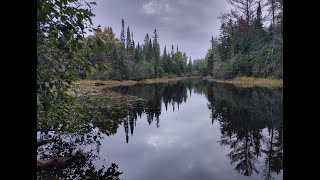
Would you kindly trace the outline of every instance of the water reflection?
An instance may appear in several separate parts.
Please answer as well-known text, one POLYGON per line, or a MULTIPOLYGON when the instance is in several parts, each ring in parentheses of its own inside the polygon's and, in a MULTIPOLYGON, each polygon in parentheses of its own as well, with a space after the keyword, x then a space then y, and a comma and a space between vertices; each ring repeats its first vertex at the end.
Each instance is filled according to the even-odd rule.
POLYGON ((44 164, 38 166, 38 178, 48 179, 53 177, 65 179, 115 179, 119 179, 120 172, 116 164, 101 163, 110 168, 98 168, 97 162, 108 157, 116 161, 120 162, 119 169, 124 168, 124 175, 127 171, 126 179, 211 179, 215 177, 219 179, 244 179, 248 176, 258 179, 281 179, 283 152, 283 144, 282 89, 252 88, 238 88, 231 85, 214 84, 199 80, 188 80, 175 83, 167 83, 138 85, 127 87, 116 87, 111 90, 136 96, 146 99, 135 103, 127 109, 120 108, 114 109, 99 109, 100 116, 88 121, 81 121, 73 126, 72 130, 66 131, 50 131, 50 126, 38 131, 38 160, 44 164), (229 171, 222 169, 229 169, 223 165, 226 159, 237 176, 228 176, 229 171), (147 167, 152 165, 153 168, 162 169, 163 173, 155 172, 147 167), (186 113, 183 109, 183 105, 188 105, 192 112, 186 113), (48 160, 55 160, 54 164, 44 165, 48 160), (125 138, 117 139, 118 135, 123 133, 125 138), (137 162, 142 164, 143 160, 150 162, 139 166, 137 162), (223 154, 224 160, 219 159, 220 154, 223 154), (144 168, 143 172, 134 172, 144 168), (216 140, 212 142, 209 136, 216 140), (217 169, 207 169, 213 166, 217 169), (179 114, 182 110, 186 114, 179 114), (168 176, 175 173, 174 177, 168 176), (177 115, 181 119, 175 119, 177 115), (205 127, 201 124, 205 121, 205 127), (150 145, 156 149, 150 149, 150 145), (128 165, 127 169, 122 166, 128 165), (144 122, 146 126, 141 127, 144 122), (229 151, 224 152, 224 148, 229 151), (136 128, 140 125, 140 129, 136 128))
POLYGON ((163 101, 166 111, 170 103, 174 111, 179 109, 179 105, 186 102, 191 95, 192 89, 195 94, 204 94, 208 101, 208 108, 211 112, 211 124, 219 123, 221 135, 219 142, 221 146, 228 146, 231 150, 225 155, 230 159, 230 163, 235 166, 235 170, 239 173, 245 176, 259 175, 265 179, 274 179, 273 175, 278 175, 282 169, 283 150, 282 133, 282 89, 252 88, 239 88, 229 85, 211 84, 201 81, 181 81, 175 84, 166 83, 151 85, 138 85, 130 87, 120 87, 112 89, 122 93, 138 96, 148 100, 145 105, 138 106, 134 109, 129 110, 124 124, 127 143, 128 141, 128 124, 130 125, 131 133, 133 135, 133 124, 136 124, 137 116, 146 113, 149 125, 156 119, 156 127, 160 126, 161 104, 163 101))
POLYGON ((211 109, 212 115, 212 122, 216 121, 220 123, 221 137, 221 145, 229 145, 231 150, 227 155, 230 159, 232 164, 236 164, 235 170, 244 175, 249 177, 253 173, 260 173, 255 165, 263 152, 265 154, 263 172, 260 174, 266 179, 272 179, 272 173, 279 174, 282 169, 283 146, 282 139, 282 89, 270 90, 263 88, 248 89, 244 88, 236 88, 232 86, 223 86, 213 86, 211 90, 208 93, 209 109, 211 109), (268 135, 263 134, 262 130, 267 127, 268 135))
POLYGON ((102 108, 97 108, 97 110, 87 111, 90 103, 87 101, 78 101, 87 104, 83 106, 79 106, 71 111, 65 111, 66 118, 64 119, 62 114, 57 118, 51 115, 47 116, 43 115, 43 117, 38 119, 37 144, 37 179, 100 179, 119 180, 119 176, 123 173, 118 171, 118 165, 114 163, 111 163, 110 167, 106 168, 103 165, 102 168, 98 168, 94 165, 94 161, 100 159, 99 155, 101 143, 99 142, 103 139, 102 134, 107 135, 111 135, 116 133, 124 113, 121 111, 117 112, 118 108, 113 110, 106 110, 102 108), (112 121, 108 120, 113 117, 112 121), (82 112, 80 116, 79 112, 82 112))
POLYGON ((53 132, 38 132, 38 153, 37 174, 37 179, 102 179, 119 180, 119 175, 123 173, 118 171, 118 165, 112 162, 111 166, 106 169, 104 166, 100 169, 96 168, 93 162, 98 158, 99 150, 101 144, 99 140, 101 138, 100 134, 91 135, 91 133, 86 133, 85 135, 75 134, 64 134, 53 132))

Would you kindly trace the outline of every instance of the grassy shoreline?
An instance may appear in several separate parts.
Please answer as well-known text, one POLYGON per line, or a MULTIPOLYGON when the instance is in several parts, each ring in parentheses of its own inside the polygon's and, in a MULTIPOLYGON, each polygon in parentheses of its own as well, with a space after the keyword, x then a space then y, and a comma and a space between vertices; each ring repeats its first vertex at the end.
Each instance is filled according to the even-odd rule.
MULTIPOLYGON (((74 84, 79 88, 80 92, 87 92, 89 91, 95 93, 93 94, 98 94, 102 93, 106 91, 105 89, 119 86, 130 86, 138 84, 144 84, 163 83, 174 82, 187 79, 197 79, 201 78, 210 82, 223 83, 232 84, 238 87, 246 88, 259 87, 266 87, 270 88, 283 87, 283 80, 281 79, 262 78, 244 77, 238 77, 234 79, 228 80, 219 79, 215 79, 211 77, 191 76, 189 77, 158 78, 152 79, 148 79, 140 81, 128 80, 124 81, 108 80, 102 81, 104 80, 82 80, 78 81, 74 84), (98 83, 102 83, 105 85, 96 86, 95 84, 98 83)), ((115 93, 108 90, 107 90, 107 92, 111 94, 115 93)))
POLYGON ((238 77, 230 80, 216 79, 209 77, 205 77, 204 79, 210 82, 223 83, 232 84, 238 87, 248 88, 253 87, 283 87, 283 80, 281 79, 263 78, 245 77, 238 77))
POLYGON ((78 96, 82 94, 88 93, 93 96, 90 98, 103 97, 108 99, 109 104, 113 104, 122 103, 126 104, 127 106, 131 106, 135 102, 144 100, 140 98, 135 96, 127 95, 112 91, 107 88, 110 88, 120 86, 131 86, 137 84, 144 84, 163 83, 174 82, 187 79, 201 79, 206 80, 210 82, 223 83, 232 84, 238 87, 244 88, 261 87, 275 88, 284 86, 282 79, 269 79, 246 77, 240 77, 230 80, 215 79, 210 77, 191 76, 189 77, 185 77, 163 78, 149 79, 141 81, 137 81, 129 80, 125 81, 105 80, 106 81, 98 80, 81 80, 76 82, 77 95, 76 93, 70 90, 68 94, 78 96), (96 86, 95 83, 102 83, 105 85, 96 86))
POLYGON ((120 86, 131 86, 137 84, 147 84, 160 83, 175 82, 181 80, 190 79, 194 79, 201 78, 201 76, 192 76, 188 77, 178 77, 166 78, 162 78, 148 79, 140 81, 128 80, 124 81, 108 80, 81 80, 75 83, 80 89, 88 91, 100 92, 104 89, 106 88, 110 88, 120 86), (103 83, 104 85, 99 86, 95 86, 96 83, 103 83))

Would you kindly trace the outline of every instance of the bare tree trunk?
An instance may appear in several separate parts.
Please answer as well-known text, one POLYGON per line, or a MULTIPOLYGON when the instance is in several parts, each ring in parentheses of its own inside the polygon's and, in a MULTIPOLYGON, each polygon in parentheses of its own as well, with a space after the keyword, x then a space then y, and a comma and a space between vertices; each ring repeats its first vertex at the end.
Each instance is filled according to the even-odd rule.
POLYGON ((272 14, 272 27, 274 30, 275 20, 275 0, 271 0, 272 14))

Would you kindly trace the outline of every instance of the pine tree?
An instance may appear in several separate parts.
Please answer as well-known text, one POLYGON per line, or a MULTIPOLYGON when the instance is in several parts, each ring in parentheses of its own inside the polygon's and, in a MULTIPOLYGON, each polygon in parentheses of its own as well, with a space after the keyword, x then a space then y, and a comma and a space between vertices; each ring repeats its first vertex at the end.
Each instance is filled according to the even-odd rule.
MULTIPOLYGON (((127 72, 126 67, 124 63, 124 59, 121 56, 122 54, 118 52, 116 46, 113 46, 110 53, 110 59, 112 59, 111 64, 111 69, 110 78, 116 80, 121 80, 126 79, 127 75, 127 72)), ((122 48, 120 48, 120 51, 122 51, 122 48)))
POLYGON ((164 50, 162 57, 162 63, 163 69, 165 73, 169 73, 170 70, 168 69, 170 68, 169 65, 169 58, 167 52, 166 47, 165 45, 164 50))
POLYGON ((127 51, 131 46, 131 42, 132 44, 131 39, 130 35, 131 36, 130 30, 128 25, 127 32, 127 36, 126 43, 126 47, 127 51))
POLYGON ((180 70, 182 74, 185 74, 186 73, 187 65, 188 58, 186 54, 186 52, 184 52, 182 56, 182 58, 180 62, 180 69, 182 70, 180 70))
POLYGON ((150 57, 149 46, 149 42, 150 38, 148 34, 149 33, 147 33, 144 40, 143 49, 143 54, 144 58, 146 61, 150 61, 150 57))
POLYGON ((171 56, 175 55, 174 54, 174 47, 172 43, 171 56))
POLYGON ((174 47, 172 43, 171 54, 170 64, 172 65, 170 69, 171 71, 169 72, 174 73, 175 73, 175 58, 174 47))
POLYGON ((211 42, 211 49, 208 51, 210 51, 210 55, 209 55, 207 64, 208 74, 211 76, 213 76, 213 68, 214 56, 216 55, 214 49, 217 44, 212 35, 211 39, 210 44, 211 42))
POLYGON ((124 47, 125 45, 125 32, 124 25, 125 27, 124 20, 122 19, 121 35, 120 37, 122 46, 124 47))
POLYGON ((180 59, 182 59, 181 55, 182 56, 181 52, 178 50, 178 44, 176 50, 177 50, 174 57, 175 67, 174 66, 175 71, 174 73, 179 76, 181 75, 181 63, 179 62, 183 61, 180 59))
POLYGON ((135 43, 133 39, 133 31, 131 34, 131 38, 132 44, 131 42, 131 47, 133 50, 134 52, 135 44, 135 43))
POLYGON ((187 68, 187 72, 190 76, 193 70, 192 69, 192 62, 191 57, 190 55, 188 64, 187 68))
POLYGON ((135 50, 135 56, 134 60, 135 58, 135 63, 139 63, 141 60, 141 49, 138 41, 138 44, 135 50))
POLYGON ((160 67, 160 47, 158 41, 158 36, 156 28, 154 31, 153 49, 155 64, 155 76, 158 77, 159 77, 161 73, 160 70, 161 72, 160 67))
POLYGON ((154 56, 156 64, 159 64, 160 60, 160 46, 158 42, 158 36, 156 28, 154 31, 153 50, 154 48, 154 56))
POLYGON ((149 39, 148 52, 149 57, 148 61, 150 62, 154 57, 153 54, 154 56, 153 50, 152 41, 153 40, 149 39))
POLYGON ((263 28, 262 19, 262 11, 260 2, 259 0, 258 4, 256 16, 255 21, 255 28, 257 29, 261 29, 263 28))

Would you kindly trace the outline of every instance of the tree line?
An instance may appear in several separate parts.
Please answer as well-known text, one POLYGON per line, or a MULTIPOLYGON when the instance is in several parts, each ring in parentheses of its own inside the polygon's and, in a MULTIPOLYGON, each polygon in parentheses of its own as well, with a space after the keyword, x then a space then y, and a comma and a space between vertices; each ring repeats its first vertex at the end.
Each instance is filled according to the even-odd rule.
POLYGON ((129 25, 126 29, 124 21, 122 18, 122 25, 120 39, 116 37, 111 27, 105 28, 103 30, 99 28, 92 35, 87 38, 88 44, 99 47, 97 51, 89 53, 88 54, 89 61, 95 66, 101 67, 103 68, 97 68, 86 76, 89 79, 99 79, 103 80, 107 79, 118 80, 141 80, 151 78, 157 78, 167 76, 183 76, 192 74, 192 64, 191 57, 189 57, 189 61, 186 53, 179 50, 178 46, 174 47, 173 44, 170 49, 165 46, 162 53, 160 52, 160 48, 157 29, 154 29, 152 38, 147 32, 144 39, 143 44, 135 43, 132 30, 131 32, 129 25), (106 46, 98 46, 104 44, 106 46))
POLYGON ((194 62, 194 63, 201 64, 200 69, 200 73, 204 76, 208 75, 217 78, 229 79, 239 76, 264 77, 268 77, 283 78, 283 0, 268 0, 264 2, 259 0, 227 0, 228 3, 234 7, 230 12, 222 14, 219 18, 221 19, 220 34, 217 38, 212 36, 211 41, 211 45, 205 57, 194 62), (263 16, 264 12, 268 13, 263 16))

